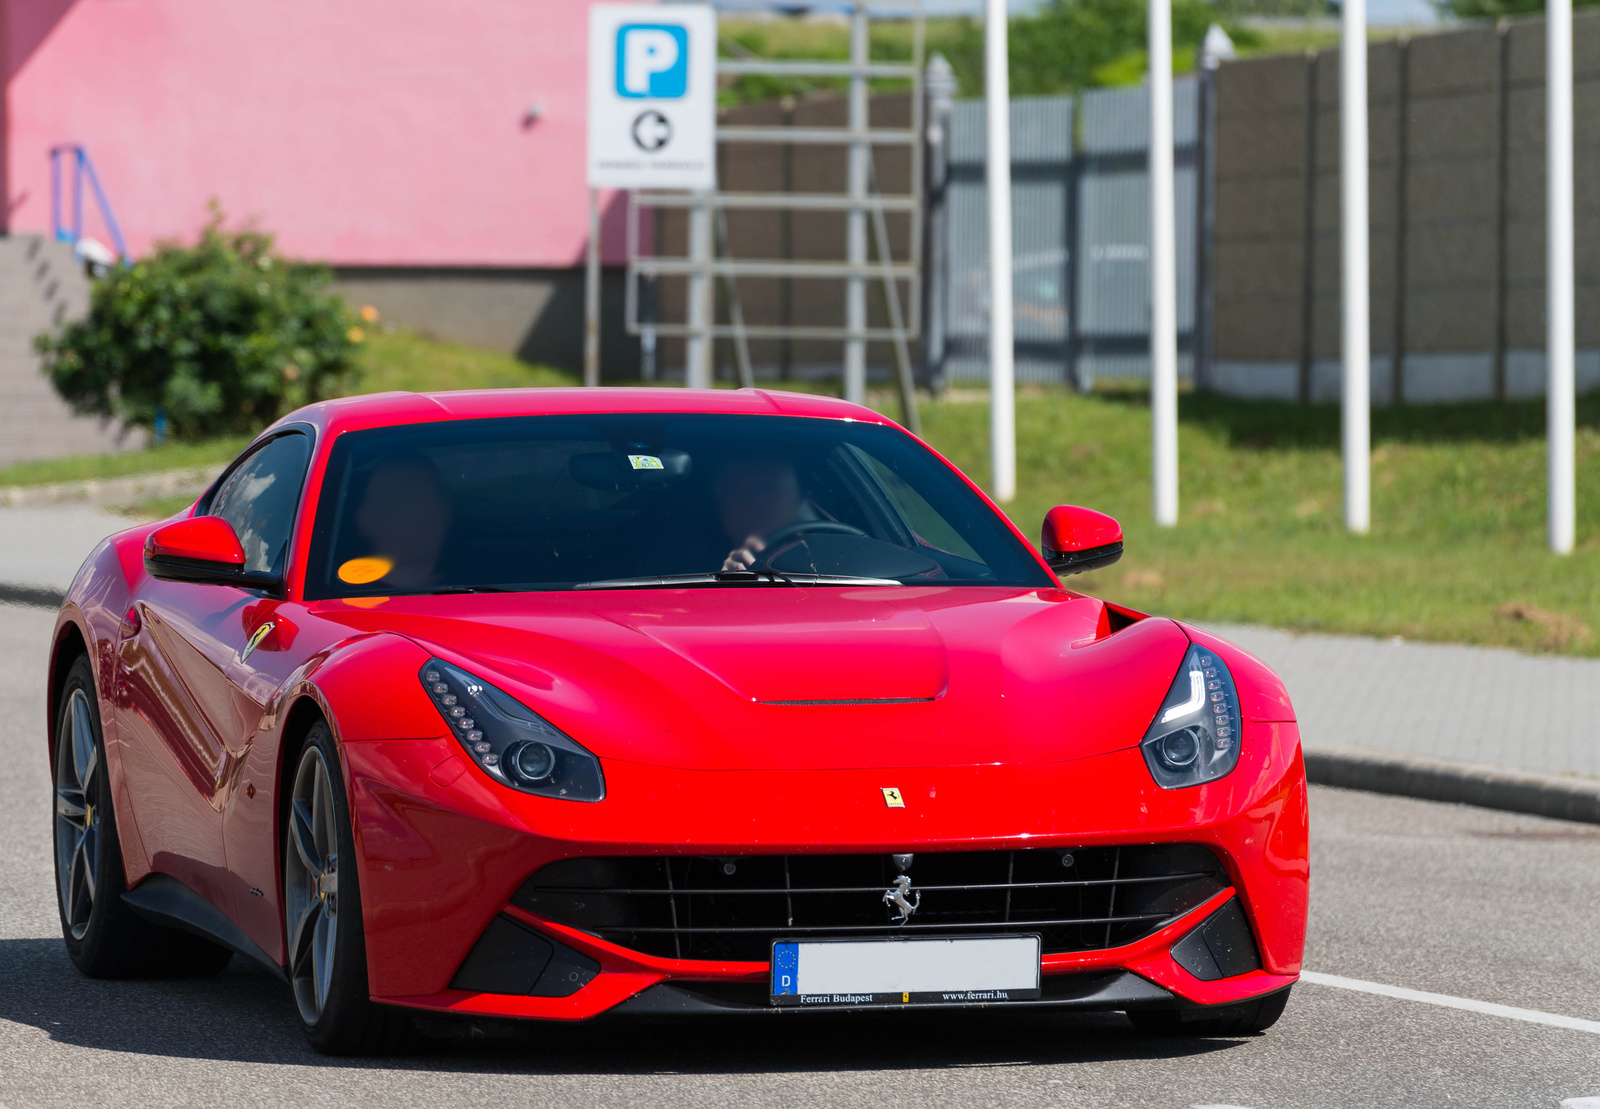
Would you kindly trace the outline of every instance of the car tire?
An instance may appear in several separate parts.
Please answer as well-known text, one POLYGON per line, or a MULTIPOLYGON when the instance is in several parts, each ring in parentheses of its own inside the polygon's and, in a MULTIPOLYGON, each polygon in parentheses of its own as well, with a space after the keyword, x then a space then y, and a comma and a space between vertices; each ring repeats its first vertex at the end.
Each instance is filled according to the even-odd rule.
POLYGON ((1184 1010, 1170 1009, 1132 1010, 1126 1014, 1139 1032, 1149 1035, 1214 1036, 1238 1036, 1263 1032, 1274 1024, 1283 1013, 1291 991, 1283 990, 1244 1003, 1184 1010))
POLYGON ((303 1034, 315 1050, 326 1055, 359 1055, 389 1052, 402 1046, 410 1034, 410 1018, 402 1012, 370 1001, 356 851, 337 745, 325 722, 312 725, 290 766, 285 793, 283 857, 285 934, 288 942, 288 973, 303 1034))
POLYGON ((68 954, 81 972, 93 978, 191 977, 212 975, 223 969, 233 956, 230 950, 184 931, 160 927, 136 915, 121 898, 127 888, 93 671, 88 657, 81 655, 70 666, 57 707, 56 748, 52 756, 53 838, 58 908, 68 954))

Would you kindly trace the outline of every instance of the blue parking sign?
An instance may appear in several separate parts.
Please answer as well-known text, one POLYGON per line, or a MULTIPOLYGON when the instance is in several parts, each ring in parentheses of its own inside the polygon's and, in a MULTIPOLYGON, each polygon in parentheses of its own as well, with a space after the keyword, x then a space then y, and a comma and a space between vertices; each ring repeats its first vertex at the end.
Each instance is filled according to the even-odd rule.
POLYGON ((625 98, 678 99, 686 95, 689 70, 689 42, 687 30, 683 25, 633 23, 618 27, 616 39, 616 92, 625 98))

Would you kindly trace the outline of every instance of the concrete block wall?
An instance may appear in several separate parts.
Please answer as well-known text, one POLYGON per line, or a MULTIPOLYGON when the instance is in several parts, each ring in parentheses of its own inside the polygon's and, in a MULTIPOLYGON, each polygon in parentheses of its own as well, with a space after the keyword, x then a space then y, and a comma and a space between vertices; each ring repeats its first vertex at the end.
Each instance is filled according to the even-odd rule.
POLYGON ((40 370, 40 360, 33 348, 33 337, 66 319, 80 316, 87 310, 90 282, 68 245, 37 235, 0 236, 0 465, 29 460, 144 446, 143 432, 124 434, 117 424, 74 415, 40 370))
MULTIPOLYGON (((1376 404, 1541 396, 1544 386, 1544 24, 1527 20, 1369 46, 1369 144, 1373 398, 1376 404)), ((1234 394, 1304 400, 1335 400, 1340 380, 1340 159, 1339 54, 1329 51, 1226 63, 1217 74, 1217 134, 1214 387, 1234 394)), ((1579 291, 1579 387, 1600 387, 1600 93, 1600 14, 1584 14, 1575 19, 1579 291)))

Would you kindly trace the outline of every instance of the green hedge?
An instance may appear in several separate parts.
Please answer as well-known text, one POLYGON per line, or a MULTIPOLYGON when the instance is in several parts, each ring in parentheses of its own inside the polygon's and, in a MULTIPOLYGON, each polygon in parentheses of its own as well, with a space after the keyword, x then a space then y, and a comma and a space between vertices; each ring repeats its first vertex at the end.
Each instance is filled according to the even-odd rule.
POLYGON ((162 417, 169 434, 180 440, 254 431, 296 407, 335 394, 354 369, 352 353, 365 334, 341 297, 330 290, 331 273, 326 267, 290 261, 274 250, 271 236, 255 230, 226 230, 217 209, 194 247, 165 244, 131 267, 116 267, 93 285, 89 315, 34 339, 49 378, 75 411, 154 429, 162 417))

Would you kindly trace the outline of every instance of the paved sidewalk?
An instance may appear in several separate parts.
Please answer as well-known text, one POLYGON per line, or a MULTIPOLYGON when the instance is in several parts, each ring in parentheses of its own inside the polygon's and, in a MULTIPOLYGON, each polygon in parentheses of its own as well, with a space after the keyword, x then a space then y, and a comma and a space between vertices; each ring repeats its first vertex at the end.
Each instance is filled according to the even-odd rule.
POLYGON ((134 518, 85 505, 60 505, 48 507, 0 507, 0 587, 6 586, 66 592, 84 560, 104 536, 132 526, 137 522, 134 518))
POLYGON ((1295 705, 1306 750, 1362 748, 1389 754, 1465 761, 1557 775, 1600 776, 1600 660, 1526 655, 1503 649, 1287 632, 1263 627, 1223 625, 1212 629, 1264 660, 1283 677, 1295 705))

